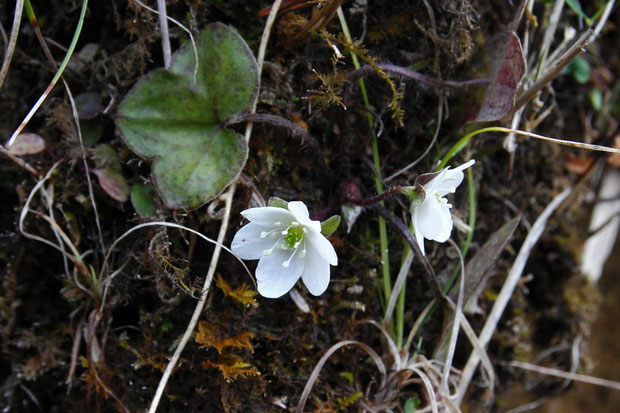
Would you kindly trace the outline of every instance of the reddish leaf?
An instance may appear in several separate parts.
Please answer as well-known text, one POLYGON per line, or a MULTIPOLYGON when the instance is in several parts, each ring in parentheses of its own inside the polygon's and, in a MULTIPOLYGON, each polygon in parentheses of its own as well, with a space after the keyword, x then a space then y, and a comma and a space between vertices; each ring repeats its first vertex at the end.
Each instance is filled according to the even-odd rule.
POLYGON ((102 189, 112 198, 123 203, 127 201, 130 191, 129 187, 120 171, 112 167, 104 167, 106 168, 93 170, 97 176, 102 189))
POLYGON ((493 40, 489 46, 491 72, 488 85, 474 106, 468 117, 468 122, 490 122, 500 120, 509 114, 513 108, 518 88, 526 69, 523 53, 520 41, 516 34, 506 35, 501 36, 493 40))
MULTIPOLYGON (((620 155, 616 153, 614 153, 606 160, 609 164, 618 168, 620 168, 620 155)), ((620 149, 620 134, 619 134, 615 136, 614 141, 614 145, 613 145, 615 149, 620 149)))
POLYGON ((591 165, 594 161, 594 158, 590 156, 580 157, 569 153, 567 156, 567 159, 564 164, 564 167, 567 171, 579 174, 583 174, 589 169, 591 165))
POLYGON ((8 151, 12 154, 17 155, 29 155, 38 153, 44 151, 46 146, 45 142, 41 136, 37 134, 31 133, 23 133, 18 135, 14 142, 8 147, 8 151))

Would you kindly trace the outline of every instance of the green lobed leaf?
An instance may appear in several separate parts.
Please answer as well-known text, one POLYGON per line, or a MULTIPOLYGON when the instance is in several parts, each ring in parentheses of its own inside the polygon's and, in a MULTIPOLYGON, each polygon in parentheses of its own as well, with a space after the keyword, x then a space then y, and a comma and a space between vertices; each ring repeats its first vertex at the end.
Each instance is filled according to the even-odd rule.
POLYGON ((225 128, 245 111, 249 111, 258 94, 258 76, 257 65, 251 51, 236 30, 223 24, 216 23, 210 25, 196 37, 199 67, 194 84, 195 59, 191 45, 186 45, 173 55, 170 69, 158 69, 151 72, 136 84, 121 103, 117 116, 116 123, 126 144, 141 157, 153 158, 152 175, 154 184, 166 205, 171 208, 200 206, 216 196, 237 177, 244 165, 248 152, 247 144, 241 134, 225 128))

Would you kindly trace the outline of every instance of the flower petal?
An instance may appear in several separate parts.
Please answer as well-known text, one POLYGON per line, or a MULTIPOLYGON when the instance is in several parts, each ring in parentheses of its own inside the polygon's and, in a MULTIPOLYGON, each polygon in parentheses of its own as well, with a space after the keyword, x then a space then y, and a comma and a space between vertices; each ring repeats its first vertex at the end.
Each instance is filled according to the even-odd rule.
POLYGON ((258 207, 248 209, 241 212, 241 215, 250 221, 266 227, 282 227, 286 228, 295 218, 291 212, 283 208, 275 207, 258 207), (278 221, 282 224, 277 225, 278 221))
POLYGON ((324 260, 317 250, 309 247, 305 259, 305 266, 301 278, 310 293, 315 296, 318 296, 324 293, 328 286, 330 279, 330 267, 328 262, 324 260))
POLYGON ((445 178, 447 171, 448 173, 448 168, 444 168, 433 178, 430 181, 423 185, 423 188, 425 192, 427 197, 435 194, 439 185, 440 185, 445 178))
POLYGON ((452 170, 447 169, 442 181, 439 184, 436 189, 437 194, 442 197, 449 193, 454 193, 456 189, 462 182, 464 178, 463 170, 471 166, 476 162, 472 159, 466 163, 452 170))
POLYGON ((264 231, 268 231, 271 229, 252 222, 241 228, 235 235, 231 245, 231 249, 239 258, 247 260, 253 260, 263 258, 263 250, 270 249, 275 244, 277 240, 270 237, 261 238, 261 233, 264 231))
POLYGON ((439 242, 445 242, 450 237, 453 226, 453 222, 451 213, 447 203, 440 202, 439 205, 441 212, 442 216, 440 230, 435 236, 429 239, 439 242))
POLYGON ((417 207, 412 216, 412 219, 414 223, 413 228, 415 237, 418 244, 422 253, 422 255, 425 255, 424 242, 424 238, 423 236, 415 224, 416 220, 416 216, 417 212, 416 213, 417 207))
POLYGON ((288 268, 281 265, 290 258, 293 251, 276 248, 271 254, 261 258, 256 269, 256 276, 259 294, 267 298, 277 298, 287 293, 295 284, 304 270, 304 266, 305 260, 300 258, 299 250, 291 260, 288 268))
POLYGON ((439 202, 435 196, 427 194, 425 201, 420 206, 416 208, 415 215, 414 226, 421 234, 425 238, 430 239, 434 239, 437 234, 442 230, 444 216, 439 202))
POLYGON ((308 211, 307 207, 303 202, 299 201, 292 201, 288 203, 288 208, 292 213, 295 217, 295 220, 301 224, 314 230, 320 232, 321 228, 319 221, 314 221, 310 220, 308 211))
POLYGON ((337 255, 333 246, 329 240, 319 232, 310 231, 306 236, 306 245, 309 250, 313 250, 317 252, 322 259, 332 265, 337 266, 338 262, 337 255))

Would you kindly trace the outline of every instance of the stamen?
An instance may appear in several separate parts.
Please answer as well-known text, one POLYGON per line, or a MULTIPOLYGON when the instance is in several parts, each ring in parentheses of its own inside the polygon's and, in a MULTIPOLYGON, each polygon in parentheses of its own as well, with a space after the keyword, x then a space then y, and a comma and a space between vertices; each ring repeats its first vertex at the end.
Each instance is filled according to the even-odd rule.
POLYGON ((289 258, 289 259, 283 262, 282 265, 284 268, 288 268, 290 264, 290 263, 294 256, 297 252, 297 249, 295 249, 289 258))
POLYGON ((260 233, 260 237, 262 238, 266 238, 269 234, 271 238, 273 238, 279 234, 275 233, 279 230, 275 229, 273 230, 267 231, 263 231, 260 233))

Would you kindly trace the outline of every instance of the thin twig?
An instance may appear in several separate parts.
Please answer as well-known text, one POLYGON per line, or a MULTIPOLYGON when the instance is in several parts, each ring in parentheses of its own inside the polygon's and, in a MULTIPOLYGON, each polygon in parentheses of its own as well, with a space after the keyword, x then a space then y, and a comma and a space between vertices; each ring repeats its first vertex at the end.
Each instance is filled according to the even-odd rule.
POLYGON ((12 153, 1 145, 0 146, 0 153, 6 156, 16 164, 21 167, 25 169, 33 175, 38 178, 41 176, 41 173, 25 161, 12 153))
MULTIPOLYGON (((488 84, 488 79, 473 79, 461 81, 441 80, 423 74, 397 65, 384 63, 377 65, 386 72, 395 74, 401 76, 441 89, 452 89, 465 88, 475 86, 484 86, 488 84)), ((349 80, 353 81, 362 76, 365 76, 377 72, 370 65, 366 65, 349 75, 349 80)))
POLYGON ((526 104, 544 87, 564 69, 583 49, 587 44, 589 39, 592 34, 592 29, 587 29, 582 35, 573 45, 556 60, 550 63, 548 67, 540 78, 516 99, 513 109, 506 117, 507 118, 513 116, 513 114, 526 104))
POLYGON ((384 182, 388 182, 416 165, 427 156, 430 151, 434 146, 440 132, 443 118, 444 94, 440 92, 439 97, 437 120, 437 127, 435 128, 435 132, 431 141, 423 153, 415 160, 406 166, 395 173, 384 179, 384 182))
POLYGON ((531 0, 521 0, 521 1, 518 8, 514 18, 510 25, 508 27, 509 32, 516 32, 517 30, 525 10, 527 3, 531 0))

